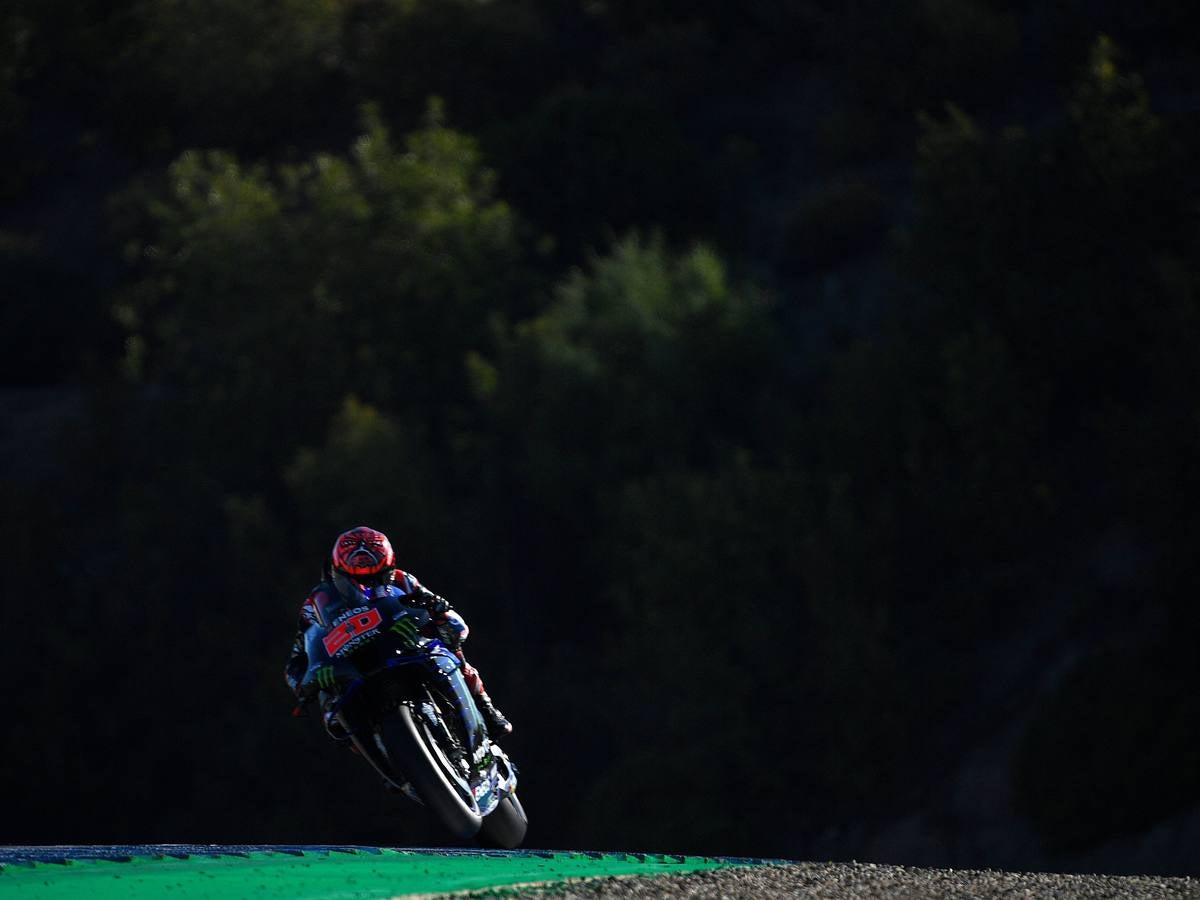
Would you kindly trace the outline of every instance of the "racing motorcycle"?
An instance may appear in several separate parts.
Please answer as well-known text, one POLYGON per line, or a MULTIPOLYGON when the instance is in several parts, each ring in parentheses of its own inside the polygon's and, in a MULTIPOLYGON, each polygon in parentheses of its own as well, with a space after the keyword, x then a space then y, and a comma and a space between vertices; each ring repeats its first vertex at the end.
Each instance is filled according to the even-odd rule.
POLYGON ((438 639, 422 636, 431 616, 426 610, 404 605, 404 594, 391 585, 363 595, 363 603, 321 612, 322 624, 311 625, 305 634, 309 666, 301 683, 306 696, 318 696, 329 733, 340 740, 349 739, 360 755, 380 773, 386 786, 425 806, 456 839, 475 839, 486 846, 510 849, 522 844, 528 821, 516 793, 517 768, 490 736, 464 679, 459 658, 438 639))

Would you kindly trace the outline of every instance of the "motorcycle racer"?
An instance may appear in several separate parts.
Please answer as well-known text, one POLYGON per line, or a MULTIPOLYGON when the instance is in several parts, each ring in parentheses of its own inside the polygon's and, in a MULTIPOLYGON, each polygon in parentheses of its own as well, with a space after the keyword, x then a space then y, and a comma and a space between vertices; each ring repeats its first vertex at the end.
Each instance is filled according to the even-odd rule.
MULTIPOLYGON (((322 581, 313 589, 302 605, 290 658, 285 669, 285 679, 302 707, 314 698, 300 687, 309 663, 303 635, 311 625, 322 625, 325 610, 349 604, 354 605, 368 600, 376 591, 393 587, 401 591, 403 604, 427 610, 431 617, 425 637, 438 637, 460 659, 464 679, 491 734, 496 737, 512 733, 512 725, 493 703, 477 670, 466 661, 462 646, 470 632, 464 618, 443 598, 421 585, 415 576, 396 568, 392 545, 385 534, 369 527, 359 526, 339 535, 325 564, 322 581)), ((336 733, 327 720, 327 729, 337 738, 336 733)))

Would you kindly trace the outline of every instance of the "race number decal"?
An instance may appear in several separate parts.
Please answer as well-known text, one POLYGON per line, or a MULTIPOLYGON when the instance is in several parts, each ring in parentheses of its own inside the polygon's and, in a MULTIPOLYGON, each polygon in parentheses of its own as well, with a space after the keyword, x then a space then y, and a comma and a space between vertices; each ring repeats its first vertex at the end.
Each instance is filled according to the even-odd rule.
POLYGON ((379 626, 382 620, 381 613, 376 609, 368 609, 349 618, 339 624, 323 637, 323 642, 327 653, 334 656, 350 642, 367 634, 379 626))

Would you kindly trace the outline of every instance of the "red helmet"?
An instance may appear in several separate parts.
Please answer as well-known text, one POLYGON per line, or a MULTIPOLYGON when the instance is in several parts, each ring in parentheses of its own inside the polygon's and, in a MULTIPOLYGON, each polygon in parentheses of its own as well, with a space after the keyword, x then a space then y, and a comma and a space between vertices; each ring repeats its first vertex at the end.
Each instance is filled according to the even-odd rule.
POLYGON ((394 552, 389 540, 383 533, 365 526, 359 526, 343 533, 336 539, 332 552, 331 566, 334 579, 338 581, 340 576, 356 583, 363 588, 391 583, 395 567, 394 552))

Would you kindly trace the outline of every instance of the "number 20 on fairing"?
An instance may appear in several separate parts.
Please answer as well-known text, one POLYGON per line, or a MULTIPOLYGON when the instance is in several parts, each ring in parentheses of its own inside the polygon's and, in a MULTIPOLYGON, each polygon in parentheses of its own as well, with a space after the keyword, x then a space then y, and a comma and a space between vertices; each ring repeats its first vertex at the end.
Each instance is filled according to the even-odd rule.
POLYGON ((381 624, 382 617, 378 609, 370 609, 343 622, 333 629, 322 638, 327 654, 334 655, 350 641, 375 629, 381 624))

